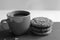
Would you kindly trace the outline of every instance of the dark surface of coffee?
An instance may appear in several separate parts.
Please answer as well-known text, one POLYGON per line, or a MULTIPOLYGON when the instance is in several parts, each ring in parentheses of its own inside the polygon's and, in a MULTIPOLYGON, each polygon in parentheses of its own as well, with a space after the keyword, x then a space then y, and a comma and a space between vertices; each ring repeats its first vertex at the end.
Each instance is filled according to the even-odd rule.
POLYGON ((14 17, 15 16, 26 16, 30 14, 29 12, 25 11, 15 11, 14 17))

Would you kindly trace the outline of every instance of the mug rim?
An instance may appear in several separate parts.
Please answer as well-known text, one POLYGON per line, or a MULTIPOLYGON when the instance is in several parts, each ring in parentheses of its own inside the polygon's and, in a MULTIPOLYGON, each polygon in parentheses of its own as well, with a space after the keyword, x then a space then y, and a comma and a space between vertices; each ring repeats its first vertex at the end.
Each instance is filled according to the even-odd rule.
POLYGON ((20 11, 21 12, 25 12, 29 14, 22 16, 21 17, 26 17, 30 15, 30 12, 25 10, 14 10, 16 11, 12 11, 8 13, 7 14, 8 17, 19 17, 21 16, 15 16, 13 15, 17 13, 14 13, 20 11))

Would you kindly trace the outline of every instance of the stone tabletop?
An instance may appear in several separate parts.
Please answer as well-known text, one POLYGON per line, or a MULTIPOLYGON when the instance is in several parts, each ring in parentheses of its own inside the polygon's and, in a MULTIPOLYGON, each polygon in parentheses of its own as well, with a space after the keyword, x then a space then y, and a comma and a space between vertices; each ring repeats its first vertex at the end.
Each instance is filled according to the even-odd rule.
POLYGON ((30 32, 27 32, 26 34, 19 36, 14 35, 11 31, 10 33, 9 30, 5 30, 0 32, 0 40, 60 40, 60 22, 54 22, 53 26, 52 30, 53 29, 51 33, 49 35, 43 36, 38 36, 30 34, 30 32))

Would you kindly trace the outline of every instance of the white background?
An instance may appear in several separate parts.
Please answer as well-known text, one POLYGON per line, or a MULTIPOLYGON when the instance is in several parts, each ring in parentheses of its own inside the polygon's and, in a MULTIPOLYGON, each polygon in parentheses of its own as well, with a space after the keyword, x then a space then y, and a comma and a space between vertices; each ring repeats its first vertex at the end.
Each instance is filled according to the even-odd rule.
POLYGON ((0 10, 6 10, 19 9, 23 9, 36 10, 60 10, 60 0, 0 0, 0 10))
MULTIPOLYGON (((60 22, 60 11, 54 11, 50 10, 52 11, 43 10, 45 11, 41 10, 33 10, 29 11, 31 13, 30 18, 31 16, 31 19, 35 17, 46 17, 50 19, 55 22, 60 22)), ((8 13, 12 11, 13 10, 0 10, 0 21, 7 18, 6 14, 7 16, 7 12, 8 13)))

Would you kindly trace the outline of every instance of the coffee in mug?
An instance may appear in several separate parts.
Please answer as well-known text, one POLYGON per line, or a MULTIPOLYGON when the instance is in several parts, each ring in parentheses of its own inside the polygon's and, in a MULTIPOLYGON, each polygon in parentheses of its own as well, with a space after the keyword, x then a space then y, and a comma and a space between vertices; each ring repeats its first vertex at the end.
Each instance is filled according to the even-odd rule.
POLYGON ((17 11, 13 11, 7 14, 7 18, 8 19, 4 20, 1 21, 2 25, 4 22, 5 21, 8 23, 9 27, 11 30, 15 35, 19 35, 23 34, 29 29, 30 25, 30 12, 22 10, 15 10, 17 11))

